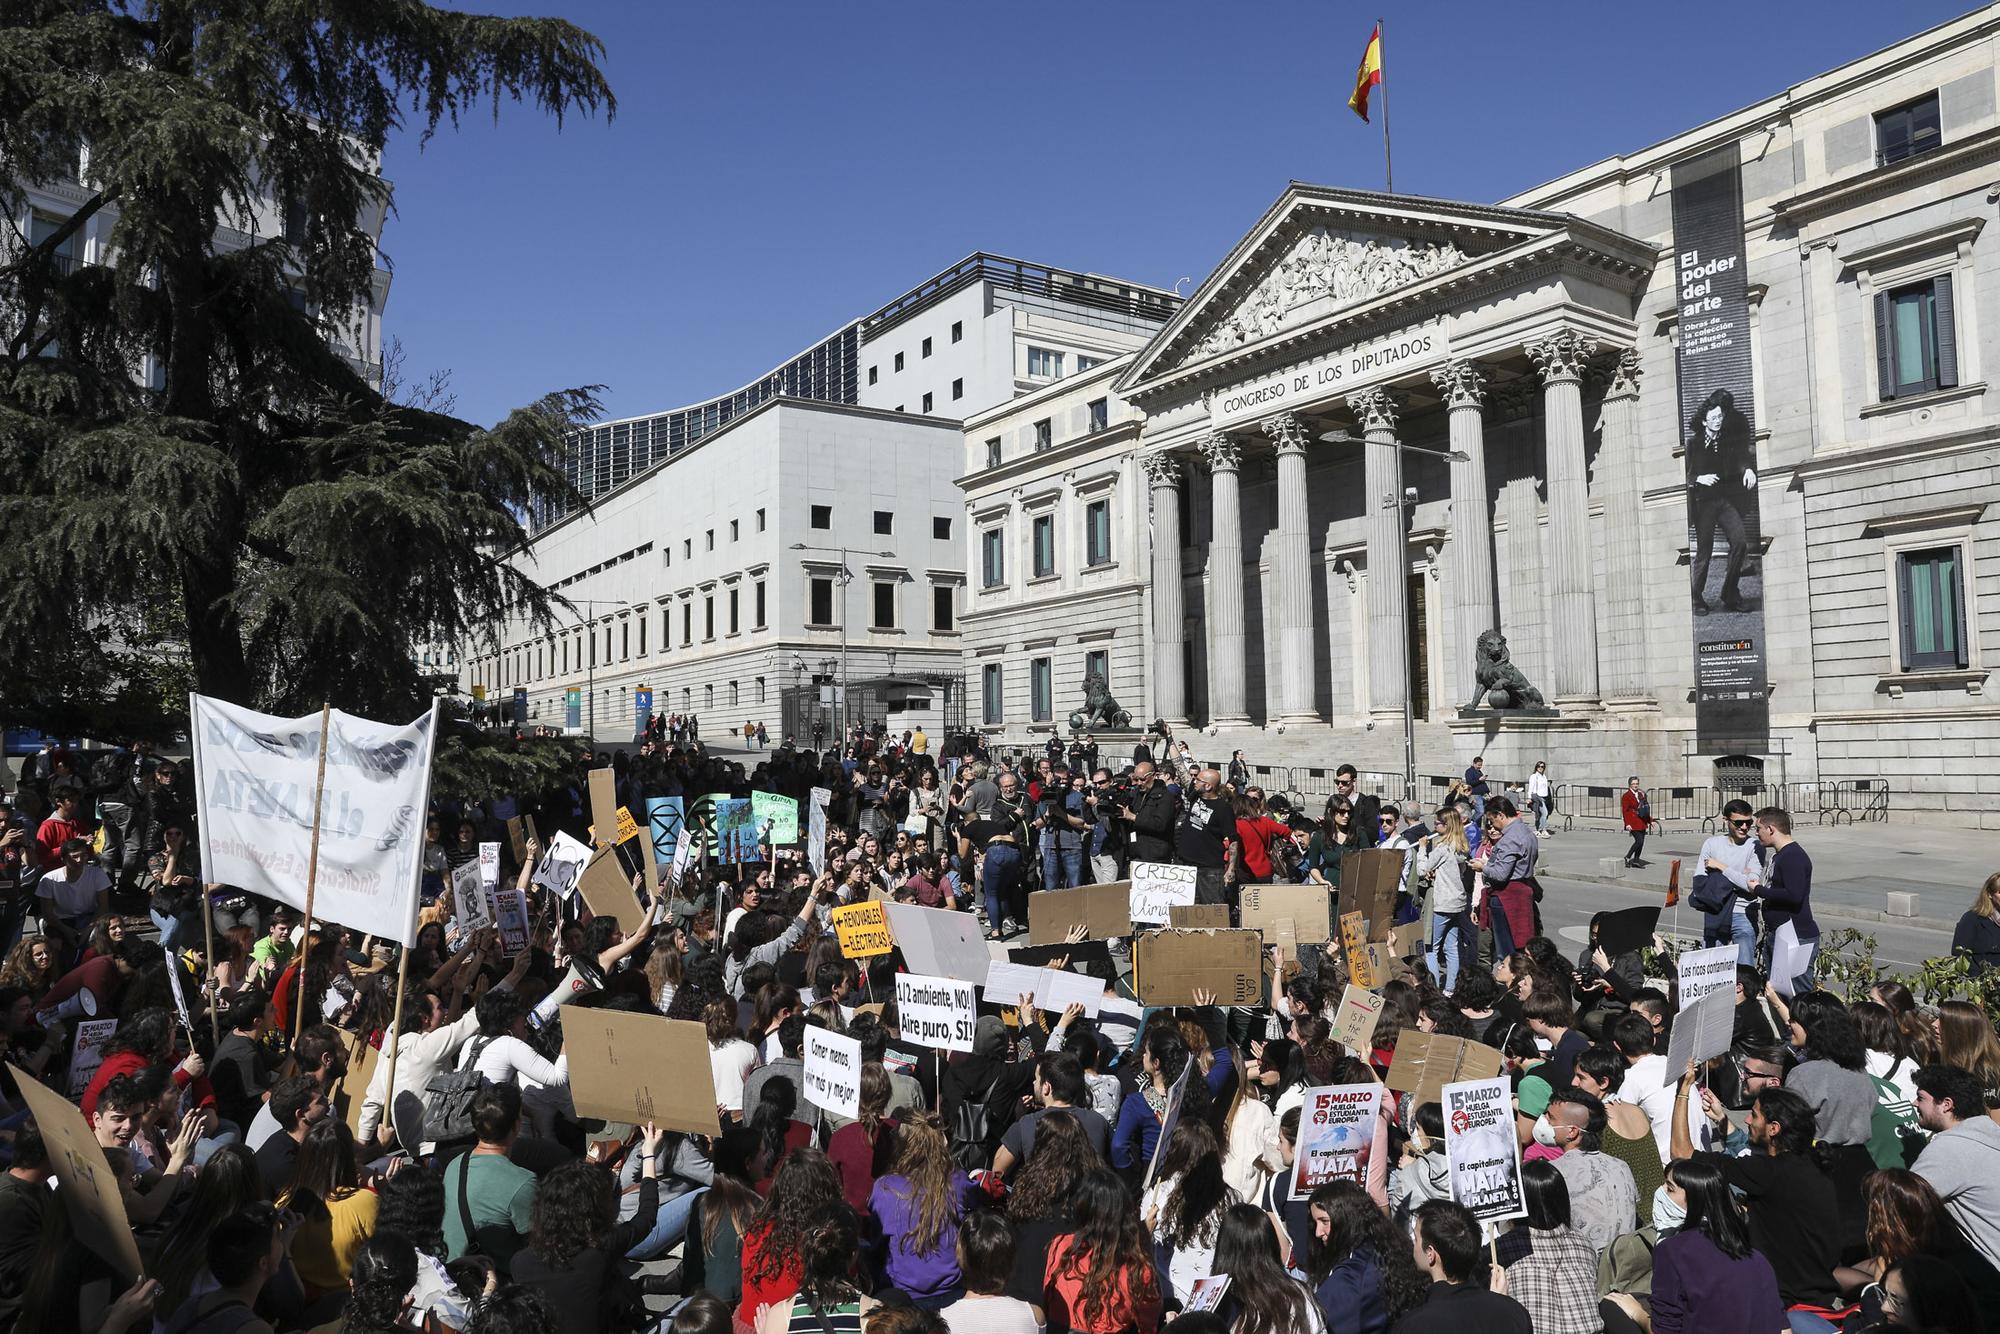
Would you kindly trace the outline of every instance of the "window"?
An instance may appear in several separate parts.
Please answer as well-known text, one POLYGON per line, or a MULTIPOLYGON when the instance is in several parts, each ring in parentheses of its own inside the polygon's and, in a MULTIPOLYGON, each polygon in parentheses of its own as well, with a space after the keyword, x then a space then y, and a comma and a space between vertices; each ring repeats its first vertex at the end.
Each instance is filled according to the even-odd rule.
POLYGON ((760 629, 766 627, 766 602, 767 592, 765 582, 759 581, 753 584, 753 628, 760 629))
POLYGON ((704 612, 704 641, 713 640, 716 636, 715 600, 713 594, 703 596, 704 612))
POLYGON ((905 354, 900 351, 894 354, 893 363, 893 370, 900 373, 904 368, 905 364, 905 354))
POLYGON ((1057 351, 1031 346, 1027 350, 1028 367, 1027 372, 1030 377, 1060 378, 1062 374, 1063 354, 1057 351))
POLYGON ((824 530, 831 528, 831 505, 811 505, 810 510, 810 528, 824 530))
POLYGON ((1957 385, 1957 367, 1953 283, 1950 274, 1930 279, 1876 295, 1876 331, 1880 398, 1888 400, 1957 385))
POLYGON ((998 437, 989 439, 985 442, 986 462, 985 466, 990 469, 1000 466, 1002 455, 1002 441, 998 437))
POLYGON ((662 651, 665 652, 670 648, 672 640, 671 611, 671 606, 663 605, 661 609, 661 625, 660 640, 662 651))
POLYGON ((982 672, 982 719, 985 724, 994 725, 1003 722, 1004 707, 1002 665, 995 663, 984 665, 982 672))
POLYGON ((833 579, 825 577, 814 577, 810 582, 809 622, 816 626, 829 626, 833 624, 833 579))
POLYGON ((621 621, 620 626, 620 638, 621 660, 630 660, 630 627, 629 622, 621 621))
POLYGON ((757 699, 756 701, 759 705, 763 705, 767 702, 766 693, 766 678, 759 676, 756 680, 757 699))
POLYGON ((1108 688, 1109 682, 1109 656, 1107 650, 1093 650, 1085 654, 1084 661, 1085 678, 1095 675, 1103 679, 1108 688))
POLYGON ((924 414, 928 414, 933 411, 934 403, 934 395, 931 391, 923 394, 921 402, 921 410, 924 414))
POLYGON ((671 568, 671 550, 670 545, 662 549, 663 567, 671 568))
POLYGON ((685 601, 681 604, 682 614, 682 642, 684 647, 692 644, 692 601, 685 601))
POLYGON ((756 531, 761 532, 766 531, 766 511, 762 508, 755 510, 755 521, 756 531))
POLYGON ((954 629, 955 611, 954 589, 949 585, 933 585, 933 630, 939 632, 949 632, 954 629))
POLYGON ((1052 419, 1042 419, 1033 423, 1032 427, 1033 437, 1033 447, 1036 452, 1043 452, 1049 450, 1052 446, 1052 419))
POLYGON ((1086 565, 1093 567, 1109 564, 1111 560, 1110 513, 1108 499, 1100 499, 1089 503, 1085 510, 1086 565))
POLYGON ((715 530, 710 529, 705 532, 705 549, 709 551, 713 551, 715 547, 715 530))
POLYGON ((933 339, 930 337, 924 337, 921 343, 921 357, 928 358, 932 355, 933 349, 933 339))
POLYGON ((1003 585, 1005 576, 1004 561, 1004 533, 1002 529, 997 528, 984 531, 981 536, 982 571, 982 587, 993 588, 1003 585))
POLYGON ((692 553, 692 539, 688 538, 684 540, 684 559, 691 559, 692 553))
POLYGON ((951 537, 952 519, 947 516, 933 516, 933 536, 935 540, 948 541, 951 537))
POLYGON ((729 703, 732 707, 738 705, 740 701, 739 694, 739 682, 732 680, 728 683, 729 695, 729 703))
POLYGON ((873 514, 873 532, 879 535, 889 535, 893 533, 893 511, 875 510, 873 514))
POLYGON ((1934 92, 1923 98, 1895 109, 1876 114, 1877 165, 1887 165, 1936 149, 1941 143, 1939 95, 1934 92))
POLYGON ((1102 364, 1102 359, 1078 354, 1075 363, 1076 372, 1080 374, 1102 364))
POLYGON ((1907 671, 1964 668, 1967 664, 1961 548, 1951 546, 1899 553, 1897 559, 1903 669, 1907 671))
POLYGON ((962 341, 963 337, 963 321, 954 321, 951 327, 950 341, 955 344, 962 341))
POLYGON ((868 382, 871 386, 878 383, 879 375, 879 366, 871 365, 868 369, 868 382))
POLYGON ((1031 720, 1037 722, 1048 721, 1052 717, 1053 699, 1051 659, 1045 657, 1032 659, 1030 676, 1031 694, 1031 720))
POLYGON ((951 396, 954 401, 963 399, 964 395, 964 382, 962 378, 957 378, 953 380, 951 388, 951 396))
POLYGON ((704 712, 712 712, 715 704, 714 693, 715 689, 713 684, 704 685, 704 712))
POLYGON ((873 584, 873 627, 879 629, 894 629, 896 624, 896 600, 897 584, 887 581, 878 581, 873 584))
POLYGON ((727 594, 727 614, 728 634, 735 635, 741 632, 739 608, 740 598, 739 590, 735 588, 730 588, 727 594))
POLYGON ((1051 513, 1034 516, 1031 529, 1032 563, 1032 577, 1039 578, 1053 575, 1056 569, 1055 548, 1055 519, 1051 513))
POLYGON ((729 531, 730 541, 733 543, 739 540, 740 528, 740 521, 732 519, 729 523, 729 531))
POLYGON ((1100 398, 1087 403, 1088 421, 1088 430, 1092 433, 1104 431, 1108 426, 1108 399, 1100 398))
POLYGON ((638 619, 637 625, 638 633, 638 655, 643 658, 647 651, 647 637, 649 621, 649 617, 642 613, 638 619))

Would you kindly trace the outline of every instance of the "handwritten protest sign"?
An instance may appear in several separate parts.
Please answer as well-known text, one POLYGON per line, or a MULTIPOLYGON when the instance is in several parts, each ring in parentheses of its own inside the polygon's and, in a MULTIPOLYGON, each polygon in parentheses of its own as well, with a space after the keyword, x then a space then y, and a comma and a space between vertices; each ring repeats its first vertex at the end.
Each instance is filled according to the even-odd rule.
POLYGON ((1442 1089, 1446 1154, 1452 1198, 1485 1222, 1523 1217, 1527 1214, 1510 1081, 1502 1077, 1450 1083, 1442 1089))
POLYGON ((143 1276, 142 1262, 118 1184, 106 1164, 105 1155, 77 1107, 37 1082, 33 1076, 10 1063, 9 1068, 41 1135, 58 1185, 54 1207, 68 1207, 71 1225, 79 1239, 123 1277, 136 1280, 143 1276))
POLYGON ((560 830, 554 834, 540 865, 534 874, 531 882, 565 898, 570 897, 591 855, 591 847, 560 830))
POLYGON ((973 984, 944 977, 906 973, 895 976, 898 1019, 902 1036, 909 1041, 946 1051, 971 1053, 976 1023, 976 1001, 973 984))
MULTIPOLYGON (((629 808, 620 805, 616 812, 615 828, 616 836, 614 841, 621 845, 639 836, 640 830, 635 818, 629 808)), ((593 824, 588 830, 593 840, 597 842, 597 826, 593 824)))
POLYGON ((668 1129, 715 1136, 720 1130, 706 1032, 701 1023, 667 1019, 655 1014, 571 1006, 563 1010, 564 1052, 568 1059, 571 1098, 578 1116, 655 1125, 668 1129))
POLYGON ((715 829, 720 860, 723 864, 738 865, 761 860, 758 831, 754 823, 754 811, 750 799, 730 798, 714 802, 715 829))
POLYGON ((1191 904, 1195 901, 1199 867, 1134 861, 1131 865, 1129 911, 1132 922, 1163 925, 1169 923, 1171 906, 1191 904))
POLYGON ((511 959, 529 947, 529 919, 525 893, 519 889, 497 890, 495 897, 495 909, 496 923, 505 952, 511 959))
POLYGON ((1290 1198, 1296 1201, 1307 1197, 1318 1187, 1340 1179, 1366 1186, 1374 1142, 1379 1131, 1384 1086, 1372 1083, 1317 1087, 1307 1090, 1301 1111, 1290 1198))
POLYGON ((859 1041, 817 1026, 808 1026, 805 1035, 801 1092, 805 1100, 831 1114, 852 1119, 859 1117, 859 1081, 863 1062, 859 1041))
POLYGON ((1366 937, 1366 928, 1362 914, 1357 911, 1341 914, 1340 925, 1350 978, 1355 984, 1368 989, 1379 987, 1388 979, 1377 966, 1377 956, 1366 937))
POLYGON ((457 919, 462 929, 469 931, 481 929, 492 924, 492 918, 487 899, 487 887, 482 877, 481 865, 477 860, 465 862, 452 871, 452 893, 457 919))
POLYGON ((1319 944, 1329 940, 1328 891, 1320 885, 1243 885, 1240 896, 1240 927, 1262 930, 1266 944, 1279 944, 1278 924, 1288 920, 1293 924, 1293 935, 1296 943, 1319 944))
POLYGON ((1733 943, 1710 948, 1685 951, 1677 959, 1679 1003, 1683 1011, 1716 990, 1732 991, 1736 981, 1737 948, 1733 943))
POLYGON ((894 948, 894 940, 882 901, 868 901, 834 907, 830 913, 843 957, 850 959, 868 958, 890 953, 894 948))
POLYGON ((798 802, 793 798, 772 792, 753 791, 751 797, 753 822, 760 835, 774 846, 789 846, 799 842, 798 802), (763 832, 769 826, 768 836, 763 832))
POLYGON ((1332 1029, 1331 1037, 1350 1052, 1365 1055, 1372 1047, 1373 1033, 1386 1002, 1382 995, 1351 982, 1347 986, 1338 1005, 1332 1029))
POLYGON ((478 862, 482 883, 490 887, 497 884, 499 878, 501 845, 498 841, 482 842, 478 845, 478 862))

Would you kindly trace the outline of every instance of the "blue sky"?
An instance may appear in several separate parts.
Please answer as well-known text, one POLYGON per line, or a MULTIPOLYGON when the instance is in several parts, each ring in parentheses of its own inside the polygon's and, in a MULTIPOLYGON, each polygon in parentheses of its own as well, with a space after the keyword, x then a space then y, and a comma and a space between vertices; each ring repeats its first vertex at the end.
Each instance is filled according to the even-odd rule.
MULTIPOLYGON (((396 270, 385 331, 403 341, 412 377, 449 368, 462 416, 488 422, 545 390, 600 382, 613 417, 664 409, 732 389, 976 249, 1191 289, 1291 179, 1380 188, 1381 136, 1345 108, 1354 70, 1377 10, 1295 0, 1070 0, 1066 3, 745 0, 706 5, 650 0, 553 0, 486 7, 567 17, 603 39, 618 117, 554 123, 512 104, 419 146, 413 133, 392 142, 386 164, 398 204, 383 241, 396 270)), ((1488 3, 1391 4, 1386 12, 1386 69, 1399 189, 1490 201, 1700 123, 1962 12, 1965 3, 1575 3, 1488 3)))

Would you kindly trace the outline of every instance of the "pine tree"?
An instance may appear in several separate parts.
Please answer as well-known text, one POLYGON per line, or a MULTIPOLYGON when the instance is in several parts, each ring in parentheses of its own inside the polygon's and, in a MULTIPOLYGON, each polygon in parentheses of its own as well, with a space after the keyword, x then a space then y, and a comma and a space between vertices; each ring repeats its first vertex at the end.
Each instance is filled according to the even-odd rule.
POLYGON ((454 644, 510 614, 546 622, 554 599, 507 565, 531 495, 571 496, 556 459, 563 434, 598 411, 593 388, 553 391, 489 428, 388 399, 339 348, 378 274, 371 221, 391 205, 377 166, 391 133, 434 134, 477 108, 525 102, 554 117, 616 111, 595 37, 561 20, 480 17, 406 0, 12 0, 0 10, 0 193, 14 236, 0 235, 0 530, 9 538, 0 586, 0 711, 8 719, 110 737, 179 727, 181 685, 278 713, 303 713, 325 702, 382 718, 411 718, 429 702, 412 657, 419 643, 454 644), (20 231, 27 182, 76 181, 86 198, 62 227, 36 244, 20 231), (109 228, 111 263, 75 266, 58 249, 90 221, 109 228))

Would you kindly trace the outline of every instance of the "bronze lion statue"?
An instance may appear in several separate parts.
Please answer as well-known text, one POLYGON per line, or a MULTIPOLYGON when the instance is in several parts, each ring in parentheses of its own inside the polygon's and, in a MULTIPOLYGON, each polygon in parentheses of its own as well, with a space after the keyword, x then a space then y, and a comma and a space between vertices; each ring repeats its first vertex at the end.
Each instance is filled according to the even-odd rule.
POLYGON ((1475 674, 1479 689, 1468 709, 1484 708, 1500 710, 1538 709, 1548 707, 1544 696, 1530 684, 1519 668, 1512 663, 1505 636, 1495 628, 1481 633, 1477 641, 1475 674))

